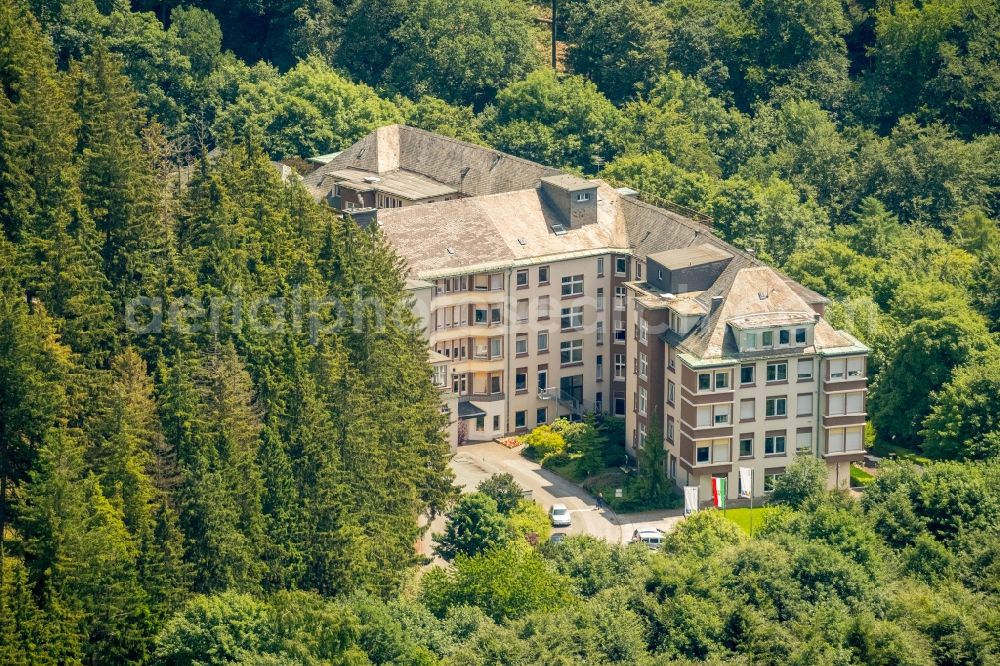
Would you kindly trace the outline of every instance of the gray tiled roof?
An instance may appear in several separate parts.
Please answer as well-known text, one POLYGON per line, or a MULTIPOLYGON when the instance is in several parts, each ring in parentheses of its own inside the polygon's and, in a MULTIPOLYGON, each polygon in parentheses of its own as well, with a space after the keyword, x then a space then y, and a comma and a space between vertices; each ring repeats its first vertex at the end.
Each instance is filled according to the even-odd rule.
POLYGON ((379 173, 379 155, 395 167, 427 177, 454 189, 466 196, 479 196, 535 188, 544 176, 559 174, 559 170, 548 167, 489 148, 468 143, 404 125, 393 125, 371 132, 305 178, 305 186, 318 198, 324 196, 334 184, 328 179, 323 179, 327 174, 344 169, 357 169, 374 173, 379 173))
MULTIPOLYGON (((714 283, 695 298, 709 314, 680 343, 685 350, 704 358, 723 357, 735 349, 727 319, 764 311, 806 313, 827 299, 713 235, 711 228, 678 213, 645 203, 598 181, 599 223, 569 230, 568 235, 555 235, 551 228, 558 215, 536 191, 544 177, 569 185, 580 185, 575 176, 494 150, 406 126, 394 125, 376 129, 305 178, 305 184, 317 198, 324 196, 334 184, 325 176, 339 170, 350 169, 385 174, 404 169, 452 188, 465 197, 438 203, 383 210, 378 213, 386 235, 409 264, 414 276, 437 276, 473 268, 508 266, 537 259, 611 250, 630 251, 640 259, 667 251, 666 259, 688 253, 733 256, 714 283), (759 285, 765 285, 775 299, 764 306, 747 297, 759 285), (712 298, 722 296, 722 304, 712 311, 712 298)), ((834 330, 822 319, 816 325, 816 346, 832 348, 850 343, 850 336, 834 330)))

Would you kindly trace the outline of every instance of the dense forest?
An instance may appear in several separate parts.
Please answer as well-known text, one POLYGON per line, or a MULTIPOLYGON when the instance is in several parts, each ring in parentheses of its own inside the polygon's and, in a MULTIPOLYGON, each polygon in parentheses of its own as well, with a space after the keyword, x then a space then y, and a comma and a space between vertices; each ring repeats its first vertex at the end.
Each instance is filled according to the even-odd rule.
POLYGON ((1000 657, 1000 186, 1000 4, 993 0, 564 0, 558 7, 559 72, 546 66, 548 6, 516 0, 327 0, 160 2, 113 0, 0 0, 0 663, 491 664, 573 663, 992 664, 1000 657), (820 490, 808 469, 787 479, 781 505, 752 536, 708 512, 684 522, 659 554, 578 537, 534 548, 515 536, 526 517, 484 492, 456 502, 425 345, 407 308, 402 265, 382 237, 329 214, 292 179, 284 183, 270 163, 340 150, 381 124, 406 123, 631 187, 711 215, 715 232, 830 297, 827 318, 871 345, 871 442, 927 457, 921 466, 888 464, 860 500, 820 490), (430 516, 449 511, 452 525, 472 510, 492 534, 421 576, 414 544, 430 516), (353 326, 338 326, 330 309, 259 307, 258 298, 287 303, 335 302, 356 315, 353 326), (393 307, 393 318, 367 308, 373 299, 393 307))

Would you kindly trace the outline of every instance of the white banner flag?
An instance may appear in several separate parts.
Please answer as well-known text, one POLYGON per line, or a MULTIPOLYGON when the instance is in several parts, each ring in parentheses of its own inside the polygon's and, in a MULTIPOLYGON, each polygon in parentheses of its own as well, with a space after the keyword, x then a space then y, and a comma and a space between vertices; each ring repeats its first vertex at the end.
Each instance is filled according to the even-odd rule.
POLYGON ((739 471, 740 477, 740 489, 739 496, 745 498, 749 498, 752 496, 753 482, 753 472, 752 468, 740 467, 739 471))
POLYGON ((684 515, 688 515, 697 511, 698 510, 699 496, 699 490, 697 486, 685 486, 684 488, 685 506, 684 515))

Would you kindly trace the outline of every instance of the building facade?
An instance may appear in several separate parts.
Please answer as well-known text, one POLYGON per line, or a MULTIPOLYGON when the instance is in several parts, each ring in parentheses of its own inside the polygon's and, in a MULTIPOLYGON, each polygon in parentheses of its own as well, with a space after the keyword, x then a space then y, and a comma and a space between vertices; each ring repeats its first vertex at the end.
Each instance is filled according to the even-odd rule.
POLYGON ((314 196, 365 224, 377 224, 409 267, 414 307, 426 328, 435 380, 452 419, 451 438, 455 445, 523 432, 560 417, 600 412, 625 418, 628 450, 635 459, 648 441, 662 441, 666 454, 665 474, 679 485, 699 485, 705 498, 713 475, 727 475, 732 498, 739 492, 739 466, 755 469, 754 495, 765 494, 794 455, 809 453, 828 462, 831 487, 848 484, 850 462, 863 455, 867 347, 823 321, 824 298, 712 235, 710 228, 686 215, 642 203, 631 190, 614 188, 494 151, 405 126, 381 127, 304 179, 314 196))

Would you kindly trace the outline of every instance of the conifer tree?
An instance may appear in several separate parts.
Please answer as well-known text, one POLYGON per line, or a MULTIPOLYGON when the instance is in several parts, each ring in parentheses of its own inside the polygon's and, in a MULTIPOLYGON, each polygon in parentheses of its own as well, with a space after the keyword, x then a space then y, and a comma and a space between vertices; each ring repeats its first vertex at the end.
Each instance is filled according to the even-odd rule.
POLYGON ((161 410, 167 417, 164 421, 165 435, 177 447, 182 479, 179 490, 181 528, 185 534, 186 556, 195 573, 194 590, 202 592, 229 588, 256 589, 261 581, 261 552, 264 548, 265 525, 261 507, 262 485, 257 460, 260 420, 253 403, 253 393, 249 378, 233 346, 227 343, 198 362, 181 355, 166 371, 161 410))
POLYGON ((0 130, 2 179, 10 179, 20 189, 0 203, 0 214, 8 237, 17 239, 24 254, 25 280, 29 292, 40 296, 59 320, 64 341, 82 356, 88 368, 103 365, 114 344, 114 321, 97 251, 96 232, 80 200, 79 169, 74 154, 79 121, 72 108, 64 76, 57 72, 50 47, 35 19, 15 0, 5 0, 0 7, 0 37, 8 40, 0 53, 0 71, 3 75, 5 101, 0 104, 0 122, 8 123, 13 119, 16 125, 0 130), (3 139, 14 133, 22 138, 13 142, 3 139))
POLYGON ((138 583, 136 569, 136 543, 126 529, 122 514, 104 495, 96 477, 84 471, 82 444, 69 431, 52 429, 48 434, 30 483, 26 488, 19 527, 23 535, 26 560, 36 588, 44 590, 46 607, 62 606, 79 615, 81 630, 87 641, 84 651, 89 660, 123 661, 144 659, 151 640, 145 594, 138 583))
POLYGON ((47 432, 65 417, 67 401, 63 383, 71 368, 70 352, 56 340, 54 325, 40 303, 29 305, 13 271, 13 246, 0 236, 0 536, 0 560, 4 553, 5 538, 11 517, 11 493, 25 481, 36 460, 37 452, 47 432))
POLYGON ((74 109, 81 120, 77 150, 81 162, 80 184, 83 200, 101 236, 101 252, 104 273, 114 290, 116 307, 120 312, 128 298, 137 295, 149 295, 165 258, 165 236, 158 209, 160 193, 153 169, 155 155, 151 154, 142 133, 147 120, 129 80, 122 72, 121 58, 111 53, 99 39, 90 54, 70 69, 74 95, 74 109))

